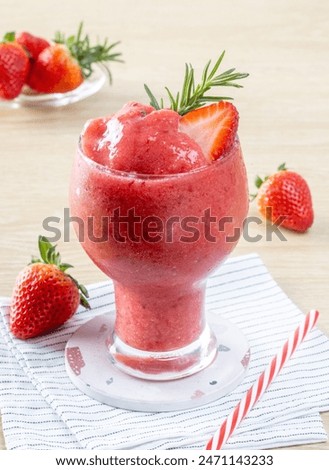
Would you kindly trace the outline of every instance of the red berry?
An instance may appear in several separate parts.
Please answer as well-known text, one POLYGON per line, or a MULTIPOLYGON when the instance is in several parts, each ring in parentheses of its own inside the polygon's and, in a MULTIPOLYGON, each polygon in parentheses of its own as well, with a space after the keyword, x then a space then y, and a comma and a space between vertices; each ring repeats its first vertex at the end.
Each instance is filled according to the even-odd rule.
POLYGON ((28 80, 28 85, 34 90, 41 93, 64 93, 77 88, 84 80, 81 68, 76 60, 72 56, 66 46, 59 44, 55 44, 46 48, 41 52, 31 68, 28 80))
POLYGON ((77 287, 71 279, 56 266, 39 263, 36 263, 28 266, 20 272, 16 281, 16 285, 12 296, 10 326, 13 334, 18 337, 23 339, 33 337, 52 330, 66 322, 77 310, 79 303, 79 292, 77 287))
POLYGON ((284 167, 263 181, 259 179, 260 187, 257 197, 257 202, 259 211, 265 218, 269 218, 274 223, 279 223, 282 227, 299 232, 305 232, 313 223, 314 218, 311 193, 308 185, 306 181, 302 176, 295 172, 286 170, 284 167))
POLYGON ((41 52, 47 47, 51 45, 46 39, 39 37, 35 36, 28 32, 23 32, 16 36, 16 40, 18 44, 19 44, 26 49, 32 59, 36 60, 41 52))
POLYGON ((62 325, 74 315, 80 303, 87 308, 90 308, 86 298, 88 294, 86 289, 65 272, 71 265, 61 263, 60 256, 46 238, 39 236, 39 246, 41 259, 34 260, 18 274, 13 292, 10 311, 10 329, 15 336, 21 339, 25 339, 33 337, 49 332, 62 325))
POLYGON ((28 57, 24 49, 19 45, 13 42, 0 43, 0 98, 8 100, 14 99, 20 94, 29 72, 30 65, 28 57))

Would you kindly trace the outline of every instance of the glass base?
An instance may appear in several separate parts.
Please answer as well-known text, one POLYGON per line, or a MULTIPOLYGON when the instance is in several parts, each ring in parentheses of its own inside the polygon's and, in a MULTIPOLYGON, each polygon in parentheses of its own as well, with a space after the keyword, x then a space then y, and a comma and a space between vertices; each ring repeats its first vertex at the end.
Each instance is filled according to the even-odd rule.
POLYGON ((110 314, 98 316, 86 323, 75 332, 67 343, 65 351, 65 361, 68 374, 74 384, 84 393, 94 399, 111 406, 130 410, 147 412, 184 410, 204 405, 220 398, 232 391, 242 380, 247 370, 250 357, 250 351, 248 343, 240 329, 214 312, 209 312, 207 319, 215 336, 217 344, 215 357, 209 365, 200 371, 186 377, 174 380, 146 380, 132 376, 119 369, 109 353, 109 339, 113 335, 115 315, 112 311, 110 314))
POLYGON ((208 366, 216 358, 217 350, 216 337, 207 325, 198 339, 189 345, 182 348, 164 352, 154 352, 144 351, 131 347, 122 341, 119 337, 114 334, 113 339, 113 343, 109 345, 109 351, 114 360, 116 366, 126 373, 139 378, 159 381, 172 380, 185 377, 193 374, 208 366))

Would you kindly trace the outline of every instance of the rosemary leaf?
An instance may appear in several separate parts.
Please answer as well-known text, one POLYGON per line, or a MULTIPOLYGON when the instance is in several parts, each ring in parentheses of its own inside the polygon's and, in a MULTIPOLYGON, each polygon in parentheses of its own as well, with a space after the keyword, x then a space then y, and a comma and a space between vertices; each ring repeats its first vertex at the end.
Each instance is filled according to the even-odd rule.
MULTIPOLYGON (((210 102, 217 102, 223 100, 231 100, 234 98, 223 96, 207 95, 206 93, 213 88, 220 87, 231 87, 240 88, 244 87, 238 81, 249 76, 249 74, 236 72, 234 68, 229 69, 218 75, 217 73, 226 52, 223 51, 209 72, 211 65, 211 60, 208 61, 203 70, 200 82, 196 86, 194 69, 191 64, 185 64, 185 72, 181 92, 173 93, 165 86, 170 105, 169 108, 183 115, 210 102)), ((144 87, 150 99, 150 104, 156 109, 162 109, 166 106, 162 97, 159 102, 145 83, 144 87)))

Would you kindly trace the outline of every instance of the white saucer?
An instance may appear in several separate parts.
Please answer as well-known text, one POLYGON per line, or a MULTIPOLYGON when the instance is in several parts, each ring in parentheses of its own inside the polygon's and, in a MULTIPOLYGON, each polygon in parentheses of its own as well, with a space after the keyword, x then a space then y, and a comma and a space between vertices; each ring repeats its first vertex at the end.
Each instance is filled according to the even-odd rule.
POLYGON ((65 361, 68 374, 74 384, 85 394, 98 401, 114 407, 147 412, 184 410, 200 406, 221 398, 233 390, 242 380, 246 373, 250 358, 250 351, 248 343, 241 330, 232 323, 222 318, 217 314, 209 312, 208 321, 217 338, 218 344, 218 353, 211 365, 196 374, 180 379, 169 381, 151 381, 133 377, 121 371, 114 365, 108 350, 110 337, 112 336, 115 314, 111 313, 98 316, 81 326, 72 336, 66 345, 65 354, 65 361))

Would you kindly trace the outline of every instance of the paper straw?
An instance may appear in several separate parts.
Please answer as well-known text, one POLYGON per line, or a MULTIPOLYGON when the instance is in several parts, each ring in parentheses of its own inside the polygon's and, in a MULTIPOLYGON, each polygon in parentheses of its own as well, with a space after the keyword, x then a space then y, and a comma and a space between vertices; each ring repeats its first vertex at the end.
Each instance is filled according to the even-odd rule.
POLYGON ((315 325, 319 316, 319 312, 315 310, 311 310, 305 317, 300 325, 287 340, 279 352, 271 361, 267 367, 258 378, 254 385, 249 389, 241 400, 230 414, 221 425, 212 438, 208 442, 205 449, 210 450, 218 450, 222 448, 237 427, 260 398, 278 374, 308 333, 315 325))

